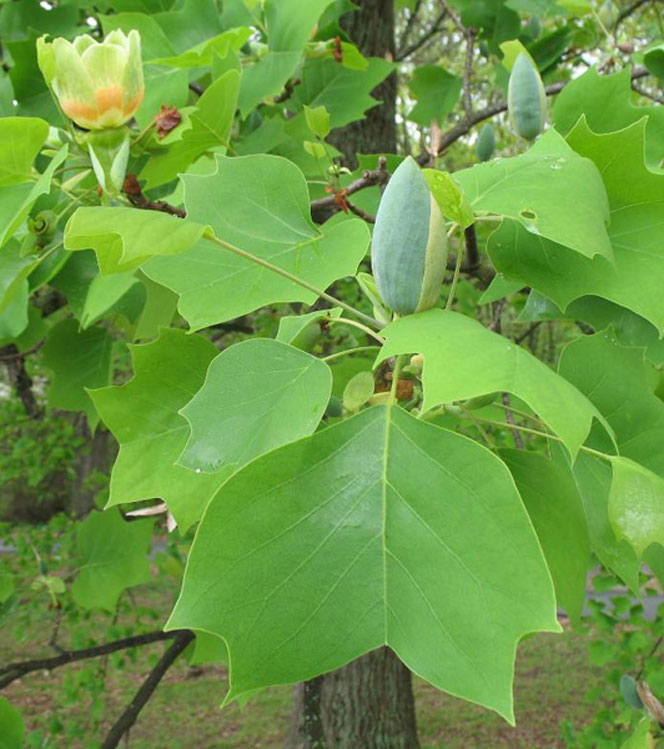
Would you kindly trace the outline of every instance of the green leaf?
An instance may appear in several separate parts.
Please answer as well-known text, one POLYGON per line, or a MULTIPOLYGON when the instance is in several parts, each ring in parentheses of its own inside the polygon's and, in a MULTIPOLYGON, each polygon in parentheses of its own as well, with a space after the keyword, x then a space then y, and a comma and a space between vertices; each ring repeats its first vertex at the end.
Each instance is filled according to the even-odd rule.
POLYGON ((369 58, 367 67, 362 70, 349 69, 328 58, 308 59, 303 68, 302 83, 296 87, 293 99, 311 107, 325 106, 330 113, 330 127, 335 128, 341 127, 349 123, 363 118, 365 112, 379 103, 370 95, 371 91, 394 70, 394 64, 381 58, 369 58))
POLYGON ((18 242, 11 242, 0 249, 0 312, 5 309, 24 284, 24 282, 37 262, 34 256, 22 255, 21 246, 18 242))
MULTIPOLYGON (((230 158, 217 157, 217 172, 207 176, 183 175, 188 218, 193 221, 211 225, 217 237, 270 262, 320 288, 326 288, 338 278, 354 274, 365 253, 369 240, 369 232, 364 222, 356 218, 329 227, 316 227, 310 218, 309 195, 304 177, 297 167, 284 158, 266 155, 230 158)), ((154 258, 143 266, 143 271, 154 280, 180 294, 179 311, 194 330, 240 316, 271 303, 297 301, 312 304, 317 296, 297 284, 250 261, 205 241, 175 258, 154 258)))
MULTIPOLYGON (((636 106, 632 105, 631 72, 628 67, 613 75, 602 75, 593 67, 584 74, 567 84, 556 98, 553 119, 556 128, 565 135, 573 129, 582 115, 585 117, 589 129, 598 134, 609 134, 626 128, 644 118, 648 118, 645 128, 645 137, 646 163, 652 167, 658 167, 664 155, 664 108, 656 105, 636 106)), ((609 156, 619 155, 622 159, 622 154, 610 151, 609 156)), ((640 165, 642 161, 642 152, 635 164, 640 165)), ((607 140, 607 149, 612 148, 607 140)))
POLYGON ((513 722, 511 686, 516 642, 528 631, 557 631, 552 583, 532 527, 507 469, 494 455, 471 440, 419 421, 402 410, 380 406, 256 459, 232 477, 208 505, 188 560, 181 596, 166 627, 194 627, 224 637, 229 648, 231 667, 229 699, 263 685, 300 681, 333 669, 383 644, 389 645, 410 669, 443 690, 491 708, 513 722))
POLYGON ((17 113, 22 116, 32 116, 62 124, 62 119, 54 103, 53 98, 47 87, 37 62, 36 41, 40 34, 31 29, 26 39, 14 42, 7 41, 5 46, 9 51, 13 63, 9 73, 15 97, 18 102, 17 113))
POLYGON ((424 357, 423 380, 424 396, 423 411, 442 404, 496 392, 509 392, 523 400, 561 438, 573 458, 588 435, 593 418, 608 426, 598 410, 573 386, 528 352, 508 339, 490 331, 478 322, 461 314, 433 308, 426 312, 407 316, 387 326, 382 332, 387 341, 379 355, 381 361, 396 354, 419 353, 424 357))
POLYGON ((124 207, 83 207, 77 209, 67 223, 64 234, 64 247, 69 250, 95 249, 101 273, 116 273, 133 269, 154 255, 173 255, 185 252, 201 238, 206 230, 204 226, 157 211, 145 211, 124 207))
POLYGON ((575 153, 560 135, 550 129, 526 153, 508 159, 494 159, 455 173, 454 177, 465 191, 475 213, 486 212, 510 218, 518 222, 535 238, 546 238, 566 246, 587 257, 598 255, 611 259, 612 251, 606 227, 609 217, 609 208, 602 178, 596 166, 590 160, 575 153))
POLYGON ((32 165, 37 155, 48 135, 48 123, 39 118, 21 117, 2 117, 0 121, 0 187, 27 182, 32 179, 32 165))
POLYGON ((338 307, 333 309, 318 310, 302 315, 280 317, 276 340, 308 351, 309 331, 313 329, 313 333, 317 339, 320 334, 320 322, 330 317, 335 318, 341 317, 342 309, 338 307))
POLYGON ((620 689, 621 695, 627 704, 634 709, 638 710, 642 710, 644 706, 638 694, 636 682, 634 678, 628 674, 623 674, 620 679, 620 689))
POLYGON ((437 65, 420 65, 415 70, 410 83, 410 90, 418 102, 408 114, 408 119, 426 127, 430 126, 434 121, 442 125, 446 117, 453 109, 459 97, 462 86, 462 79, 450 73, 437 65))
POLYGON ((0 247, 5 244, 21 225, 28 215, 36 200, 50 191, 52 178, 55 171, 65 160, 67 156, 68 148, 65 144, 51 160, 48 166, 42 174, 38 176, 34 182, 23 182, 0 188, 0 247))
POLYGON ((77 321, 70 318, 57 323, 49 332, 43 350, 43 361, 45 366, 51 370, 53 374, 48 393, 48 405, 53 408, 85 412, 90 424, 96 424, 97 416, 95 409, 86 390, 107 385, 111 376, 111 353, 112 339, 107 331, 100 327, 92 327, 80 332, 77 321))
POLYGON ((626 539, 640 557, 648 546, 653 543, 664 543, 664 479, 635 462, 622 456, 612 457, 612 477, 608 508, 610 520, 617 537, 626 539))
POLYGON ((138 276, 146 291, 146 301, 136 325, 134 336, 134 340, 149 339, 157 337, 162 327, 169 327, 175 314, 178 297, 171 290, 157 283, 139 271, 138 276))
POLYGON ((0 697, 0 749, 23 749, 24 745, 25 727, 24 721, 19 711, 4 697, 0 697))
POLYGON ((86 609, 101 608, 114 612, 120 594, 128 588, 145 583, 150 579, 148 553, 153 523, 149 521, 126 522, 117 510, 104 512, 93 511, 77 528, 76 538, 78 571, 72 589, 73 598, 79 606, 86 609))
POLYGON ((92 391, 90 395, 102 419, 120 444, 120 450, 111 473, 109 506, 160 497, 169 507, 183 532, 199 519, 207 501, 228 474, 199 474, 175 464, 189 437, 188 422, 178 412, 195 394, 203 384, 207 368, 217 352, 216 348, 201 336, 189 335, 180 330, 166 329, 153 343, 130 346, 134 371, 134 378, 121 387, 110 387, 92 391))
POLYGON ((80 318, 81 327, 85 329, 105 315, 133 288, 140 285, 134 271, 107 275, 96 275, 89 285, 80 318))
POLYGON ((423 169, 423 174, 428 184, 432 194, 443 214, 457 223, 464 229, 473 224, 475 220, 474 214, 467 197, 461 187, 449 173, 433 169, 423 169))
POLYGON ((214 472, 228 465, 241 465, 274 448, 310 434, 316 429, 324 413, 331 393, 332 375, 327 364, 305 352, 271 339, 255 339, 241 342, 225 350, 211 362, 203 386, 180 412, 190 424, 191 434, 178 463, 186 468, 214 472))
POLYGON ((630 588, 633 592, 638 592, 640 586, 639 579, 640 562, 631 546, 624 540, 617 539, 609 518, 608 506, 612 472, 606 462, 586 453, 580 453, 574 465, 574 474, 583 500, 592 550, 603 565, 620 577, 630 588))
POLYGON ((373 374, 369 369, 359 372, 350 379, 344 388, 342 400, 346 410, 352 413, 358 411, 361 407, 367 403, 374 394, 375 384, 373 374))
POLYGON ((21 335, 27 328, 29 320, 28 308, 29 290, 27 280, 23 280, 17 287, 13 295, 11 300, 0 314, 0 340, 5 339, 14 339, 21 335))
MULTIPOLYGON (((664 477, 664 404, 653 392, 648 375, 643 349, 623 347, 617 342, 612 330, 590 336, 583 336, 568 344, 561 354, 559 372, 585 394, 605 417, 614 431, 619 453, 664 477)), ((595 441, 599 448, 608 448, 607 442, 595 441)))
MULTIPOLYGON (((645 348, 645 358, 658 367, 664 365, 664 340, 660 339, 657 328, 642 317, 619 305, 599 297, 589 296, 574 301, 567 307, 566 316, 571 320, 582 320, 591 324, 594 329, 600 331, 608 327, 612 328, 619 343, 624 346, 633 346, 645 348)), ((565 316, 560 312, 560 317, 565 316)))
POLYGON ((586 573, 590 565, 590 544, 582 500, 570 469, 537 453, 510 449, 501 449, 498 454, 508 466, 533 523, 554 581, 558 603, 563 607, 573 624, 579 625, 583 608, 586 584, 586 573))
POLYGON ((304 110, 307 124, 313 134, 322 139, 326 138, 330 131, 330 115, 325 106, 320 106, 312 108, 305 105, 304 110))
POLYGON ((15 588, 14 581, 14 576, 8 572, 0 572, 0 605, 9 599, 13 593, 15 588))
POLYGON ((646 68, 654 75, 660 79, 664 79, 664 43, 661 43, 648 49, 643 56, 643 62, 646 68))
POLYGON ((242 117, 246 118, 262 99, 280 93, 288 79, 292 76, 301 58, 302 51, 311 31, 330 0, 309 0, 305 4, 299 0, 265 0, 264 11, 268 37, 269 51, 266 56, 243 71, 239 101, 242 117))
POLYGON ((215 56, 225 57, 229 50, 239 51, 251 36, 251 29, 244 27, 231 29, 199 43, 188 50, 178 55, 155 58, 146 62, 156 65, 165 65, 171 67, 187 69, 187 68, 206 67, 211 65, 215 56))
POLYGON ((196 109, 190 115, 191 128, 182 133, 182 138, 174 143, 163 153, 157 153, 149 159, 139 175, 141 180, 146 180, 148 189, 170 182, 200 156, 211 149, 228 146, 230 133, 234 118, 240 82, 240 74, 235 70, 229 70, 207 87, 198 101, 196 109))
POLYGON ((614 248, 614 262, 601 257, 585 258, 555 243, 527 232, 513 222, 505 222, 489 239, 489 254, 496 268, 509 278, 519 278, 551 298, 563 311, 572 300, 591 294, 605 298, 630 309, 653 323, 660 331, 664 331, 664 310, 659 299, 660 291, 664 284, 664 263, 660 235, 664 222, 661 206, 664 199, 664 174, 652 172, 644 166, 643 153, 646 123, 645 119, 617 133, 598 135, 589 130, 583 119, 569 136, 570 142, 579 153, 592 159, 602 174, 609 200, 611 215, 609 234, 614 248))

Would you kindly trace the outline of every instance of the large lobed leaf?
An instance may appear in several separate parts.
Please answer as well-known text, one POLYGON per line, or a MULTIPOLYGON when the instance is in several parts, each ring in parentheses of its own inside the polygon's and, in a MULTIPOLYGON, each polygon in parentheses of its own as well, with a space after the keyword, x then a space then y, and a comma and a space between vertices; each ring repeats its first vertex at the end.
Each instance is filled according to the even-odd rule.
POLYGON ((163 213, 152 211, 141 211, 134 208, 118 207, 113 208, 99 207, 81 207, 73 214, 66 225, 64 235, 64 247, 69 250, 95 249, 101 273, 115 273, 134 269, 153 255, 171 255, 184 252, 198 241, 206 231, 204 226, 163 213))
POLYGON ((120 594, 127 588, 147 582, 150 578, 148 558, 149 544, 153 523, 149 521, 125 522, 117 509, 105 512, 93 512, 77 527, 76 540, 78 556, 77 572, 72 591, 75 601, 84 609, 99 608, 114 612, 120 594))
POLYGON ((120 443, 120 450, 111 473, 109 506, 159 497, 165 501, 183 530, 198 520, 207 501, 226 477, 228 473, 200 474, 177 465, 176 461, 185 446, 189 431, 187 421, 178 412, 194 395, 203 383, 207 368, 217 352, 214 346, 201 336, 188 336, 182 331, 167 328, 154 343, 131 347, 134 376, 126 385, 92 390, 90 395, 103 421, 120 443))
POLYGON ((593 133, 582 118, 567 138, 577 152, 593 160, 602 175, 608 196, 611 214, 609 233, 614 253, 613 263, 603 257, 586 258, 562 245, 531 233, 513 221, 506 221, 489 239, 489 253, 496 268, 509 278, 518 279, 536 288, 554 301, 563 309, 574 299, 591 294, 608 299, 630 309, 653 323, 660 331, 664 331, 664 307, 661 303, 661 290, 664 285, 664 251, 661 241, 661 233, 664 226, 664 174, 651 171, 644 164, 645 118, 618 132, 601 135, 593 133))
POLYGON ((255 339, 241 342, 223 351, 210 365, 204 384, 194 397, 181 411, 191 426, 191 434, 179 463, 188 468, 212 472, 228 465, 241 465, 263 453, 313 432, 321 420, 330 397, 332 377, 329 367, 319 359, 284 343, 268 339, 255 339))
POLYGON ((194 627, 225 638, 231 658, 231 698, 265 685, 298 681, 335 668, 383 644, 391 646, 408 667, 443 690, 487 706, 513 721, 511 686, 516 642, 528 631, 557 631, 552 584, 536 537, 509 473, 500 459, 469 439, 420 421, 400 409, 377 405, 346 421, 258 458, 232 477, 212 499, 201 522, 186 569, 182 593, 167 627, 194 627))
MULTIPOLYGON (((320 288, 324 288, 340 277, 354 274, 368 247, 369 232, 364 221, 353 219, 318 228, 311 221, 308 189, 303 175, 295 165, 282 157, 266 155, 232 158, 217 157, 217 172, 206 176, 183 175, 188 220, 211 226, 217 237, 276 265, 320 288)), ((177 257, 154 257, 142 267, 147 275, 180 295, 179 310, 194 330, 245 314, 270 303, 297 301, 313 304, 316 295, 294 282, 256 264, 208 242, 201 242, 177 257)))
POLYGON ((463 187, 475 213, 486 212, 503 216, 516 222, 530 235, 555 241, 587 257, 598 255, 611 259, 612 251, 606 227, 609 216, 609 208, 605 191, 599 171, 592 161, 576 153, 559 134, 551 130, 546 133, 525 153, 512 158, 492 160, 455 173, 454 177, 463 187))

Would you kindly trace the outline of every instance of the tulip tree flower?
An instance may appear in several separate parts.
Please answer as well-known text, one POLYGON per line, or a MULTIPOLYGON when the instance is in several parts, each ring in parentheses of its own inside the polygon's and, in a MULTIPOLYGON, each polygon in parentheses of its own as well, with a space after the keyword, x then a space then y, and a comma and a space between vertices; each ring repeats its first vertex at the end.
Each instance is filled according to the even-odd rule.
POLYGON ((128 35, 116 29, 99 43, 89 35, 77 36, 72 43, 61 37, 49 43, 44 36, 37 41, 38 62, 47 83, 55 95, 64 114, 81 127, 90 131, 79 140, 87 145, 92 166, 102 189, 111 196, 119 194, 124 178, 130 149, 130 131, 125 125, 135 114, 144 97, 144 85, 139 32, 133 29, 128 35))
POLYGON ((37 47, 39 64, 47 83, 52 89, 58 100, 63 112, 79 126, 91 130, 99 130, 121 127, 133 117, 144 97, 144 85, 139 32, 133 29, 127 36, 120 30, 113 30, 102 42, 98 42, 89 35, 77 36, 72 43, 63 38, 56 38, 51 44, 43 37, 38 40, 37 47))

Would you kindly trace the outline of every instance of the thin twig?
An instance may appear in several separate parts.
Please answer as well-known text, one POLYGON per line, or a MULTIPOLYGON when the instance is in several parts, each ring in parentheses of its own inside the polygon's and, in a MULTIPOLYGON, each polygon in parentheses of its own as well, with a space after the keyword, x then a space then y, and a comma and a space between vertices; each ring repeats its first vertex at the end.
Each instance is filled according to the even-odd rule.
POLYGON ((644 5, 651 1, 649 0, 637 0, 629 6, 619 13, 616 22, 614 29, 614 34, 616 28, 626 19, 630 16, 637 10, 644 5))
MULTIPOLYGON (((44 344, 44 340, 40 341, 31 348, 23 352, 17 351, 9 353, 0 353, 0 361, 11 361, 23 358, 28 356, 38 351, 44 344)), ((5 349, 0 349, 1 352, 5 349)))
POLYGON ((419 13, 423 0, 416 0, 415 4, 409 15, 402 35, 400 41, 399 50, 403 49, 409 38, 411 32, 414 26, 414 23, 419 13))
POLYGON ((97 657, 120 650, 126 649, 151 643, 175 638, 179 631, 166 632, 160 631, 155 631, 106 643, 88 648, 71 651, 65 651, 60 655, 52 657, 11 663, 0 669, 0 689, 28 673, 36 671, 48 671, 73 662, 97 657))
POLYGON ((463 101, 466 118, 472 119, 472 93, 471 89, 472 83, 473 59, 475 36, 475 30, 472 28, 467 28, 464 33, 466 38, 466 53, 463 80, 463 101))
POLYGON ((466 252, 467 266, 467 270, 471 274, 479 268, 480 260, 477 238, 474 225, 469 225, 464 231, 464 239, 466 252))
POLYGON ((509 395, 506 391, 501 394, 503 404, 505 407, 505 416, 506 420, 512 427, 512 432, 516 448, 524 451, 525 447, 522 436, 516 428, 516 423, 512 412, 510 409, 510 402, 509 395))
POLYGON ((519 344, 527 338, 540 326, 542 321, 535 321, 530 325, 526 331, 518 336, 514 339, 516 344, 519 344))
POLYGON ((397 53, 394 59, 398 62, 402 61, 418 50, 431 40, 442 28, 441 24, 447 14, 447 10, 443 10, 436 18, 429 28, 419 39, 397 53))
MULTIPOLYGON (((441 137, 440 153, 444 152, 450 145, 467 133, 477 124, 507 110, 507 102, 499 101, 481 110, 474 112, 471 118, 464 118, 441 137)), ((553 84, 545 88, 546 95, 551 96, 559 93, 571 81, 566 81, 553 84)), ((631 77, 633 81, 651 74, 644 66, 637 66, 632 71, 631 77)), ((421 165, 426 164, 429 158, 429 153, 423 152, 416 159, 421 165)))
POLYGON ((134 174, 128 174, 124 180, 123 191, 131 203, 136 207, 140 209, 158 211, 162 212, 182 218, 186 218, 186 213, 184 209, 172 205, 164 201, 152 201, 144 195, 136 177, 134 174))
POLYGON ((664 104, 664 98, 648 92, 637 86, 632 83, 632 89, 639 94, 644 97, 656 103, 660 104, 664 104))
POLYGON ((113 749, 117 747, 122 738, 135 722, 141 710, 149 700, 165 674, 194 638, 194 634, 190 631, 178 631, 175 635, 175 640, 148 675, 123 713, 110 730, 102 745, 102 749, 113 749))
MULTIPOLYGON (((386 158, 380 157, 378 161, 378 168, 375 170, 368 170, 364 172, 362 176, 349 184, 345 189, 344 196, 346 197, 368 187, 387 183, 389 176, 386 166, 386 158)), ((311 201, 311 211, 338 206, 337 196, 333 194, 328 196, 311 201)))
POLYGON ((656 641, 647 656, 644 657, 641 662, 640 668, 635 678, 636 681, 639 681, 642 677, 645 666, 646 661, 654 655, 664 640, 664 636, 660 636, 656 641))
POLYGON ((355 215, 361 218, 368 223, 374 224, 376 220, 375 216, 367 213, 349 201, 345 200, 346 205, 347 205, 349 210, 355 215))

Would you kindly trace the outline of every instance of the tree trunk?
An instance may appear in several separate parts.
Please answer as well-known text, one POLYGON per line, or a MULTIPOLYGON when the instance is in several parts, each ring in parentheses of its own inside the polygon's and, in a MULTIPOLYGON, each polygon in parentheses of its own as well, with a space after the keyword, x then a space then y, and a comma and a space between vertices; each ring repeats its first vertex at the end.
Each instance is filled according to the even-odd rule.
MULTIPOLYGON (((333 131, 328 140, 342 152, 345 165, 352 169, 357 167, 356 153, 394 153, 396 149, 396 106, 397 76, 394 72, 372 91, 372 95, 382 103, 374 107, 367 112, 364 119, 333 131)), ((342 17, 341 25, 365 56, 381 57, 390 61, 394 59, 395 52, 394 15, 394 0, 355 0, 355 4, 359 6, 357 10, 342 17)))
POLYGON ((104 474, 108 473, 117 453, 117 448, 108 431, 102 428, 97 428, 94 435, 91 434, 84 415, 80 415, 76 422, 76 430, 77 436, 83 437, 87 444, 87 448, 80 451, 74 463, 75 477, 71 488, 70 503, 70 511, 75 517, 80 518, 85 516, 95 507, 95 496, 98 490, 92 475, 97 472, 104 474))
POLYGON ((288 749, 417 749, 418 743, 411 673, 388 647, 384 647, 370 653, 331 673, 295 686, 295 707, 291 734, 287 743, 288 749))

